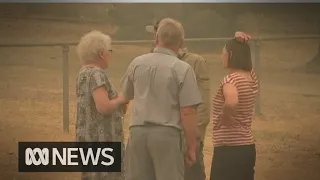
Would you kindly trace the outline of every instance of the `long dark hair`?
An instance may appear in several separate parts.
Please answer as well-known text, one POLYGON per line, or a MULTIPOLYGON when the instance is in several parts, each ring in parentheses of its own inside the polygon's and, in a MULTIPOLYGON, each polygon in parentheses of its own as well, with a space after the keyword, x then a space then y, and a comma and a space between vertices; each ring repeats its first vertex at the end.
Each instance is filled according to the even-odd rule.
POLYGON ((228 62, 228 68, 236 69, 240 69, 246 71, 251 71, 253 67, 252 61, 251 58, 251 53, 249 45, 247 43, 243 43, 236 40, 237 39, 231 39, 233 40, 228 40, 225 46, 226 50, 227 51, 229 55, 228 62))

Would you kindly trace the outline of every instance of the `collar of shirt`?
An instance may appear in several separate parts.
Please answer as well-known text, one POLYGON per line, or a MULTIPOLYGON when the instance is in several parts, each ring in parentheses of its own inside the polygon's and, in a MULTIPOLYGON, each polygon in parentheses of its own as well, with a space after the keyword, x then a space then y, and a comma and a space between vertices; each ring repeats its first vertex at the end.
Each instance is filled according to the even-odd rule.
POLYGON ((160 47, 155 47, 157 48, 154 48, 153 52, 157 53, 161 53, 171 55, 177 57, 177 54, 176 53, 169 49, 160 47))

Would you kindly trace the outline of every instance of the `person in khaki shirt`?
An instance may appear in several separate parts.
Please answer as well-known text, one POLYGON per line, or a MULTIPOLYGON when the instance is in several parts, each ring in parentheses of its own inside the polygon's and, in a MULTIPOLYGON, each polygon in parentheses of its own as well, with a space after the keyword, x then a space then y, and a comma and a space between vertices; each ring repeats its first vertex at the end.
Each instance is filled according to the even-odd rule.
POLYGON ((197 147, 196 156, 197 160, 194 166, 186 169, 185 174, 185 180, 196 180, 194 179, 204 180, 206 179, 204 161, 204 157, 203 152, 206 129, 209 123, 210 119, 210 78, 207 64, 204 58, 199 55, 192 53, 188 53, 187 47, 180 50, 178 58, 183 61, 187 63, 192 67, 195 72, 198 87, 203 100, 202 104, 197 107, 197 147))
MULTIPOLYGON (((210 78, 207 64, 204 58, 197 54, 188 52, 187 48, 181 48, 179 52, 177 57, 181 60, 189 64, 195 72, 198 88, 202 97, 203 101, 197 108, 197 140, 196 145, 197 143, 196 154, 196 161, 193 166, 190 167, 186 166, 185 171, 185 180, 206 180, 204 161, 203 163, 203 151, 206 128, 209 123, 210 117, 209 100, 210 102, 210 78)), ((147 33, 148 32, 155 34, 158 28, 158 26, 161 20, 160 20, 153 26, 146 26, 147 33)), ((153 52, 154 48, 150 51, 153 52)))

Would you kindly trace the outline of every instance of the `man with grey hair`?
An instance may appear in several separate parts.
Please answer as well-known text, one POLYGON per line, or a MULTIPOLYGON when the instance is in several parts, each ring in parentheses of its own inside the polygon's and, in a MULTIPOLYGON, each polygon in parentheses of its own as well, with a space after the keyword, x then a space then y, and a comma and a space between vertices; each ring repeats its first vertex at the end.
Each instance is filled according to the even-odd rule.
MULTIPOLYGON (((187 166, 185 170, 185 180, 205 180, 206 178, 204 162, 204 157, 203 152, 206 129, 209 123, 210 119, 210 77, 207 63, 205 59, 201 56, 197 54, 191 53, 185 47, 180 49, 177 57, 181 60, 189 64, 193 69, 195 73, 197 82, 203 101, 204 102, 197 107, 197 138, 196 161, 194 165, 190 167, 187 166)), ((243 32, 235 32, 235 38, 240 42, 246 43, 251 37, 243 32)), ((146 26, 147 32, 151 33, 155 36, 156 33, 162 20, 160 19, 154 25, 150 25, 146 26)), ((154 48, 150 51, 153 52, 154 48)))
POLYGON ((197 84, 195 75, 192 68, 189 64, 178 59, 177 56, 184 40, 184 29, 180 23, 170 18, 166 18, 161 21, 159 28, 156 34, 156 47, 153 52, 136 57, 130 64, 121 82, 123 94, 126 100, 135 100, 131 119, 129 140, 127 145, 126 180, 183 180, 185 163, 190 167, 196 162, 196 107, 203 102, 197 84), (184 156, 181 134, 183 130, 187 149, 187 157, 184 156))
MULTIPOLYGON (((206 128, 209 123, 210 117, 210 78, 209 73, 208 66, 204 58, 197 54, 188 52, 187 48, 180 48, 179 52, 177 57, 181 60, 189 64, 193 69, 195 73, 198 87, 202 97, 203 101, 197 108, 197 128, 196 157, 196 161, 194 165, 190 167, 186 166, 185 171, 185 180, 204 180, 206 179, 204 162, 203 157, 204 157, 203 152, 204 143, 206 128)), ((146 26, 147 32, 155 34, 159 27, 159 23, 163 20, 159 20, 154 26, 146 26)), ((153 47, 151 51, 152 53, 154 48, 153 47)))

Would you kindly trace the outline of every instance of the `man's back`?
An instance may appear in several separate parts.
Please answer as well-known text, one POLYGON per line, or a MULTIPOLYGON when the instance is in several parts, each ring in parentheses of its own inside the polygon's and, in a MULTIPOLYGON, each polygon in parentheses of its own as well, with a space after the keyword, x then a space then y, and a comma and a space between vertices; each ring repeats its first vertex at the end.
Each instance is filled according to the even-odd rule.
POLYGON ((126 180, 146 180, 155 179, 170 180, 168 179, 180 180, 184 180, 184 174, 185 160, 191 166, 196 160, 196 107, 203 102, 197 84, 195 74, 190 65, 177 59, 177 53, 181 47, 184 39, 184 30, 182 25, 177 21, 169 18, 165 18, 159 23, 159 27, 156 31, 156 44, 157 48, 152 53, 136 58, 129 66, 122 80, 123 97, 127 100, 135 100, 134 109, 132 116, 132 123, 127 149, 128 165, 126 171, 126 180), (183 129, 184 134, 187 144, 187 155, 185 158, 182 150, 181 129, 183 129), (170 147, 170 151, 166 150, 170 147))
POLYGON ((183 84, 185 76, 189 71, 192 71, 190 65, 178 59, 175 54, 167 49, 158 48, 152 53, 146 54, 138 57, 133 60, 131 65, 133 66, 134 72, 132 76, 132 81, 134 88, 134 93, 135 105, 134 103, 131 126, 135 126, 142 125, 147 122, 150 123, 175 127, 181 129, 180 123, 180 111, 179 96, 180 88, 183 84))

